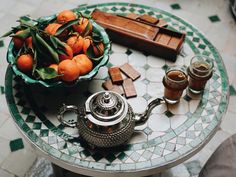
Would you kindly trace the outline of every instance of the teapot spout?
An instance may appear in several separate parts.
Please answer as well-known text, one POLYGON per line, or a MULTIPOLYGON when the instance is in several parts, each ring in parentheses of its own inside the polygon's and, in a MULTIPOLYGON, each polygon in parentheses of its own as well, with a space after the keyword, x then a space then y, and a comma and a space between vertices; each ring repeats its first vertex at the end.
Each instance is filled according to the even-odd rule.
POLYGON ((143 113, 135 113, 135 126, 139 126, 145 124, 147 121, 153 108, 161 104, 165 103, 165 101, 164 100, 160 98, 156 98, 155 100, 151 101, 148 105, 146 109, 143 113))

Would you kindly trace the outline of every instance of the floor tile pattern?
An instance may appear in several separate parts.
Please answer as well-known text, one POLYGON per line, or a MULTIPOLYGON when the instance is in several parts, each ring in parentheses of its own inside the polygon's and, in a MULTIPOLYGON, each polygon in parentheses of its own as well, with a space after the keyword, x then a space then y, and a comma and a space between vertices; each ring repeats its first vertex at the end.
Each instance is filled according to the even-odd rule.
MULTIPOLYGON (((235 29, 235 23, 228 9, 228 2, 223 0, 211 1, 175 1, 169 0, 161 1, 150 1, 146 2, 137 1, 132 3, 137 3, 144 4, 162 9, 168 11, 189 21, 200 29, 213 43, 221 54, 225 63, 229 77, 231 95, 229 107, 228 111, 222 124, 221 129, 207 146, 199 153, 189 160, 189 162, 196 162, 192 167, 197 169, 192 169, 185 163, 164 172, 161 176, 187 176, 194 175, 193 171, 199 171, 199 161, 201 167, 213 151, 219 144, 223 140, 231 134, 236 132, 232 125, 234 125, 235 109, 236 101, 235 96, 236 78, 234 73, 236 53, 233 45, 236 38, 234 33, 235 29), (171 8, 174 3, 179 5, 182 8, 178 9, 171 8), (211 21, 208 17, 218 16, 211 21), (197 10, 198 15, 195 14, 197 10), (222 37, 218 38, 220 34, 222 37), (224 32, 226 29, 227 33, 224 32)), ((30 146, 23 139, 24 148, 13 152, 10 151, 10 142, 20 138, 20 136, 15 128, 9 114, 5 99, 4 76, 0 80, 0 97, 1 103, 0 108, 1 112, 0 127, 0 145, 1 149, 0 156, 0 176, 23 176, 32 165, 35 159, 35 154, 33 154, 30 146), (26 163, 15 163, 19 160, 26 163)), ((0 17, 2 24, 0 30, 1 35, 9 30, 19 16, 29 14, 36 17, 53 14, 66 8, 73 8, 78 5, 76 1, 68 0, 66 3, 52 0, 49 2, 39 0, 37 1, 22 0, 18 1, 10 1, 2 0, 0 10, 0 17), (48 4, 53 4, 54 9, 49 7, 53 7, 48 4), (9 8, 14 10, 9 12, 9 8)), ((0 72, 2 76, 5 74, 7 63, 5 59, 9 37, 0 41, 0 53, 1 59, 0 72)), ((37 118, 29 115, 28 120, 36 128, 35 131, 39 131, 40 136, 45 137, 51 136, 50 142, 55 142, 55 140, 48 130, 42 124, 40 129, 39 121, 34 122, 37 118)), ((191 130, 188 134, 188 139, 184 134, 179 136, 176 142, 181 145, 191 141, 189 138, 194 137, 192 129, 200 131, 205 127, 200 124, 196 124, 191 130)), ((162 143, 158 148, 154 150, 158 155, 166 154, 163 149, 166 147, 171 150, 175 142, 168 142, 168 145, 162 143)), ((162 135, 162 133, 153 131, 151 127, 147 125, 143 130, 146 136, 151 135, 154 133, 162 135)), ((198 105, 198 100, 192 100, 185 96, 183 99, 191 105, 198 105)), ((34 164, 41 173, 42 176, 50 176, 50 174, 43 171, 44 167, 41 167, 34 164)), ((154 111, 162 114, 167 109, 159 108, 154 111)), ((118 46, 114 46, 113 49, 123 53, 123 49, 118 46)), ((94 4, 98 2, 91 0, 89 2, 81 0, 80 3, 85 3, 94 4)), ((68 145, 63 142, 57 145, 63 149, 68 145)), ((149 96, 144 96, 146 101, 150 99, 149 97, 153 96, 151 91, 149 96)), ((143 83, 149 84, 150 80, 144 78, 143 83)), ((199 38, 193 38, 191 41, 200 42, 199 38)), ((202 122, 209 122, 210 119, 202 118, 202 122)), ((171 128, 167 126, 165 132, 171 132, 171 128)), ((187 119, 179 117, 179 122, 184 121, 187 119)), ((124 160, 125 153, 118 156, 124 160)), ((204 45, 199 44, 200 49, 205 49, 204 45)), ((154 16, 154 12, 151 11, 147 13, 154 16)), ((215 100, 211 100, 213 105, 217 103, 215 100)), ((212 110, 208 110, 205 114, 210 114, 212 110)), ((189 52, 186 49, 181 55, 189 52)), ((73 148, 71 148, 70 153, 74 154, 73 148)), ((142 66, 138 69, 146 71, 142 66)), ((135 11, 135 8, 130 8, 130 11, 135 11)), ((63 127, 59 124, 58 127, 63 130, 63 127)), ((33 168, 26 174, 31 174, 33 168)), ((121 12, 127 10, 122 7, 121 12)), ((178 30, 185 30, 183 26, 178 30)), ((192 35, 191 31, 186 34, 192 35)), ((103 0, 98 3, 104 2, 108 1, 103 0)), ((191 108, 190 112, 196 110, 191 108)), ((145 156, 148 157, 148 150, 145 156)), ((139 13, 144 13, 141 9, 139 13)), ((151 87, 155 89, 155 84, 151 87)), ((217 97, 218 93, 213 93, 217 97)), ((163 67, 168 66, 164 63, 163 67)), ((178 64, 183 61, 177 61, 178 64)), ((45 110, 43 106, 40 109, 45 110)), ((23 111, 27 113, 27 109, 23 111)), ((168 116, 170 112, 166 112, 168 116)), ((39 164, 43 164, 40 160, 39 164)), ((119 10, 115 9, 114 10, 119 12, 119 10)), ((112 157, 107 158, 112 160, 112 157)), ((22 105, 25 103, 18 103, 22 105)), ((38 174, 32 176, 39 176, 38 174)))

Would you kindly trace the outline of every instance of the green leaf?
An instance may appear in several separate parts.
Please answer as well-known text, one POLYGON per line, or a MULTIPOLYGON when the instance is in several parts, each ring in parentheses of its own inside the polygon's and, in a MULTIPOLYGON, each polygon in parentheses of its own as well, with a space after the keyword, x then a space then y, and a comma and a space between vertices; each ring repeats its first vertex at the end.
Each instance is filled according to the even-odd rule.
POLYGON ((58 29, 55 35, 56 36, 60 35, 64 30, 76 24, 78 24, 78 19, 77 19, 70 21, 64 24, 60 27, 58 29))
MULTIPOLYGON (((41 56, 43 56, 43 58, 48 58, 48 54, 47 56, 45 51, 44 53, 43 47, 40 45, 41 44, 37 42, 36 35, 36 31, 32 30, 31 31, 32 41, 34 50, 37 51, 37 55, 36 58, 37 56, 36 60, 37 59, 41 56)), ((40 61, 37 61, 37 65, 39 62, 40 61)))
POLYGON ((22 52, 22 48, 20 48, 20 49, 17 53, 17 54, 15 58, 15 64, 18 58, 21 54, 22 52))
POLYGON ((17 34, 11 35, 11 37, 18 37, 22 39, 25 39, 30 36, 30 28, 28 28, 26 29, 21 32, 17 34))
POLYGON ((51 47, 37 32, 35 36, 38 44, 39 42, 41 45, 47 52, 46 54, 50 56, 48 57, 52 57, 52 59, 53 59, 55 63, 59 63, 59 57, 56 51, 54 51, 52 47, 51 47))
POLYGON ((64 48, 65 44, 65 43, 58 39, 57 37, 50 35, 50 40, 55 48, 58 49, 60 47, 64 48))
POLYGON ((52 68, 49 68, 48 67, 44 68, 36 69, 36 71, 39 75, 41 79, 45 80, 48 79, 52 79, 58 77, 58 75, 56 71, 52 68))
POLYGON ((101 35, 94 33, 92 33, 92 38, 93 42, 98 43, 103 41, 101 40, 103 40, 101 35))
POLYGON ((104 51, 102 48, 101 49, 99 45, 96 45, 96 47, 98 50, 100 55, 102 55, 104 51))
POLYGON ((100 61, 103 57, 103 55, 99 57, 96 57, 95 53, 94 52, 93 47, 91 44, 87 50, 87 53, 86 54, 92 61, 96 63, 100 61))
POLYGON ((10 31, 9 31, 1 36, 1 38, 9 36, 15 32, 12 30, 10 31))
POLYGON ((21 26, 32 27, 33 27, 35 26, 39 23, 33 20, 34 19, 30 19, 28 20, 27 18, 27 20, 23 18, 19 18, 21 19, 17 20, 20 24, 21 26))
POLYGON ((63 49, 59 48, 57 51, 58 54, 69 56, 67 52, 66 54, 66 51, 63 49))
POLYGON ((65 46, 66 44, 58 39, 58 38, 51 35, 50 38, 51 43, 52 41, 53 46, 57 52, 59 54, 68 55, 65 50, 65 46))
POLYGON ((33 53, 34 53, 33 64, 32 74, 33 76, 36 69, 37 65, 37 56, 38 58, 37 54, 37 50, 34 50, 33 53))
POLYGON ((43 24, 48 24, 56 20, 57 16, 55 15, 51 15, 49 16, 45 16, 38 19, 37 18, 38 23, 43 24))
POLYGON ((87 36, 90 32, 90 22, 91 24, 90 20, 87 24, 85 29, 83 33, 83 36, 87 36))
POLYGON ((57 49, 58 47, 58 43, 55 38, 54 36, 50 35, 50 40, 54 48, 57 49))

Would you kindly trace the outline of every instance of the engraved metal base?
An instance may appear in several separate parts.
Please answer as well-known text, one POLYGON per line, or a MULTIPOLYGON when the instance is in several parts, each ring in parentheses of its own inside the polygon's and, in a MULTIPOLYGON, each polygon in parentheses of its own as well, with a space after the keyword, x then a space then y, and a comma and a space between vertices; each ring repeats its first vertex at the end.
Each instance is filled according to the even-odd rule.
POLYGON ((82 121, 82 119, 78 119, 78 127, 80 135, 85 141, 89 142, 89 144, 94 145, 101 148, 105 148, 118 146, 124 144, 132 135, 134 130, 135 124, 135 120, 133 119, 134 115, 130 115, 133 114, 132 108, 129 106, 128 112, 125 119, 120 123, 119 124, 120 127, 116 130, 111 130, 111 133, 109 133, 109 129, 107 132, 102 132, 94 131, 93 129, 89 128, 85 121, 82 121))

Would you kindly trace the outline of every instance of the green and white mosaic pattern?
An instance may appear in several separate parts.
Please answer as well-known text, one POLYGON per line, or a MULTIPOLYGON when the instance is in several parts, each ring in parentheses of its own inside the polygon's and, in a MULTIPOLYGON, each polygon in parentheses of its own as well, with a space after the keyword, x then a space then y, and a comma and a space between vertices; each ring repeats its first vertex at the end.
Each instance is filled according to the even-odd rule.
POLYGON ((80 6, 78 10, 88 14, 95 8, 112 13, 126 14, 131 12, 141 14, 146 13, 155 17, 162 18, 167 21, 170 29, 181 31, 186 33, 186 38, 183 49, 176 62, 174 63, 130 49, 114 44, 113 45, 109 64, 105 67, 101 68, 95 79, 90 82, 85 82, 75 87, 65 88, 46 89, 36 85, 31 86, 23 84, 20 78, 16 78, 9 67, 6 74, 6 83, 5 92, 10 110, 15 121, 21 130, 36 147, 45 154, 51 156, 54 163, 59 159, 73 170, 76 171, 74 167, 90 169, 90 171, 97 171, 99 176, 104 171, 115 173, 122 171, 129 173, 148 170, 154 167, 157 171, 164 167, 169 167, 178 164, 199 150, 211 137, 216 131, 228 104, 228 97, 229 87, 227 75, 220 56, 216 50, 211 44, 196 28, 177 17, 171 14, 161 10, 141 5, 122 3, 111 3, 89 6, 80 6), (185 93, 181 99, 179 105, 169 106, 163 105, 154 109, 147 123, 137 129, 133 136, 127 144, 116 149, 100 150, 95 150, 88 147, 80 138, 76 129, 66 128, 59 123, 56 117, 57 112, 62 103, 80 105, 82 105, 88 96, 93 93, 102 90, 101 83, 108 77, 107 72, 109 66, 118 65, 128 62, 136 68, 142 75, 138 80, 134 82, 138 94, 137 98, 128 99, 135 112, 142 112, 150 101, 155 98, 163 96, 163 86, 161 82, 163 77, 165 68, 172 65, 184 65, 189 66, 190 58, 199 53, 204 54, 214 58, 216 68, 212 78, 208 83, 204 91, 203 95, 196 96, 185 93))

